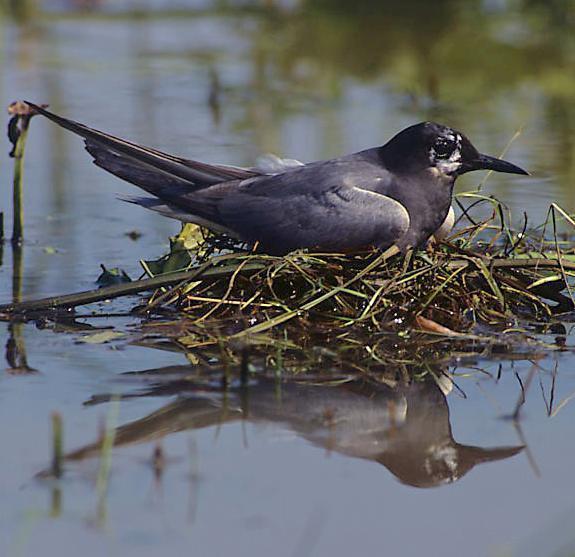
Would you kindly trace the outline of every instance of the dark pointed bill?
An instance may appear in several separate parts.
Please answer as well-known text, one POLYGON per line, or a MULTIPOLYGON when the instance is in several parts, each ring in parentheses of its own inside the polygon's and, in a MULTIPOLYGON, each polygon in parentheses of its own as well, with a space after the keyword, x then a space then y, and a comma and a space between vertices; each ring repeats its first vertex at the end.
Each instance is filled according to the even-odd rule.
POLYGON ((479 157, 472 162, 474 169, 486 169, 504 173, 508 173, 524 175, 529 175, 528 172, 518 166, 504 160, 484 154, 479 154, 479 157))

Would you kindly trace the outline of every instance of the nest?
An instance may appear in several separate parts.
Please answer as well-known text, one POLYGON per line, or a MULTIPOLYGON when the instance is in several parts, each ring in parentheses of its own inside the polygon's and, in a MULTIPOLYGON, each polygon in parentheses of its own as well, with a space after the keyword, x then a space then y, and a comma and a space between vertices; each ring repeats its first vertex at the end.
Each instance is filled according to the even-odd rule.
POLYGON ((399 254, 393 249, 382 253, 377 250, 350 255, 295 252, 281 258, 246 252, 188 224, 173 242, 170 255, 144 266, 150 273, 186 267, 198 268, 198 277, 172 288, 159 290, 147 301, 146 311, 177 312, 178 321, 151 326, 158 332, 171 337, 197 359, 238 359, 247 350, 258 353, 267 363, 284 368, 291 363, 299 369, 329 361, 331 367, 353 366, 364 369, 390 364, 432 362, 464 354, 475 356, 489 350, 521 352, 533 349, 538 344, 532 333, 543 331, 559 332, 557 315, 574 310, 572 291, 575 272, 575 251, 556 234, 545 241, 545 231, 517 232, 495 222, 496 212, 491 218, 461 230, 456 236, 426 250, 399 254))

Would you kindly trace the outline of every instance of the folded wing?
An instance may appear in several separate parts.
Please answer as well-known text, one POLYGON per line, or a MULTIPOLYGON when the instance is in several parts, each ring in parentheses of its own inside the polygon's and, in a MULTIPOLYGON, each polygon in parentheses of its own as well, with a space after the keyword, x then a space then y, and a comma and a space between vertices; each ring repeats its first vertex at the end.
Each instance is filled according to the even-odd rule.
POLYGON ((385 249, 391 245, 407 231, 410 221, 408 212, 400 203, 390 197, 357 187, 345 185, 322 190, 292 188, 281 195, 274 195, 274 188, 270 188, 269 195, 260 195, 265 188, 265 181, 273 178, 254 178, 257 193, 252 192, 249 184, 244 188, 239 184, 224 184, 184 194, 178 198, 172 197, 169 201, 170 205, 196 217, 199 224, 214 223, 222 229, 232 231, 237 236, 250 243, 258 242, 262 250, 269 253, 282 254, 301 247, 333 252, 358 250, 373 246, 385 249))

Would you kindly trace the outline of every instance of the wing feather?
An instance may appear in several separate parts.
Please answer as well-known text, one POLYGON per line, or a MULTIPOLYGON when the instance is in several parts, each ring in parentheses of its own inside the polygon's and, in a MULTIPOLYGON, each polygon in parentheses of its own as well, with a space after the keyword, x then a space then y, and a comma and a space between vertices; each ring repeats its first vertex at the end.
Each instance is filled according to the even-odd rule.
POLYGON ((98 166, 136 185, 146 184, 145 189, 153 193, 150 184, 156 179, 159 188, 171 180, 185 181, 190 189, 204 187, 224 181, 248 178, 262 174, 258 171, 229 166, 208 164, 171 155, 158 150, 146 147, 97 130, 72 120, 57 115, 33 103, 26 101, 35 111, 68 130, 84 138, 88 152, 93 156, 98 166))
MULTIPOLYGON (((200 206, 205 211, 200 215, 207 220, 217 221, 227 228, 236 232, 242 239, 253 243, 257 241, 265 252, 281 254, 300 248, 308 248, 329 251, 352 251, 374 246, 384 249, 390 246, 408 230, 410 221, 408 212, 399 202, 385 195, 357 187, 342 186, 318 192, 312 190, 279 197, 258 195, 236 188, 229 190, 225 195, 210 199, 210 189, 191 194, 186 201, 198 214, 200 206)), ((182 200, 175 200, 175 204, 182 207, 182 200)))

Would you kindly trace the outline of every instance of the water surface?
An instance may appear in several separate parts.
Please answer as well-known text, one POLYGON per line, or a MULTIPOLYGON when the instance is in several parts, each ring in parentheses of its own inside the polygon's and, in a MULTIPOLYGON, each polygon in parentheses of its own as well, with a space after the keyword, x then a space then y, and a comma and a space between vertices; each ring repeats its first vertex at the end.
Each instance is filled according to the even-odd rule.
MULTIPOLYGON (((234 384, 222 393, 219 372, 167 366, 187 366, 185 354, 129 344, 135 336, 135 319, 109 317, 53 325, 0 323, 0 338, 17 337, 36 373, 14 373, 8 362, 0 383, 0 500, 0 554, 5 555, 87 555, 155 556, 159 554, 324 555, 571 555, 575 550, 571 521, 575 506, 570 487, 575 454, 571 440, 574 411, 568 399, 575 390, 573 342, 567 322, 565 352, 553 351, 534 363, 528 359, 464 362, 450 368, 458 387, 425 383, 403 393, 352 381, 335 388, 255 376, 246 389, 234 384), (55 410, 64 418, 66 450, 86 449, 57 483, 34 478, 50 461, 50 415, 55 410), (96 489, 99 459, 89 453, 106 419, 113 419, 130 442, 114 450, 108 490, 96 489), (114 326, 128 335, 109 344, 78 344, 90 327, 114 326), (158 478, 150 461, 159 441, 168 462, 158 478), (507 419, 531 376, 519 425, 507 419), (117 393, 125 397, 115 405, 95 396, 117 393), (141 377, 122 372, 156 370, 141 377)), ((6 16, 2 21, 0 101, 3 107, 19 97, 49 104, 57 112, 144 144, 206 161, 251 165, 259 153, 273 152, 304 160, 325 158, 383 143, 403 126, 432 118, 462 129, 483 152, 499 155, 519 129, 506 157, 531 171, 531 178, 492 175, 483 188, 509 204, 518 221, 525 210, 534 225, 542 222, 552 201, 574 212, 575 50, 573 7, 569 2, 384 2, 279 2, 275 7, 223 2, 96 2, 84 13, 67 2, 43 2, 19 23, 6 16)), ((114 198, 135 190, 93 166, 78 139, 37 117, 32 123, 26 161, 25 240, 21 265, 13 266, 11 249, 5 244, 0 275, 0 298, 10 301, 15 287, 24 299, 91 288, 102 264, 139 276, 139 260, 159 257, 179 225, 114 198), (125 235, 134 229, 143 234, 136 242, 125 235)), ((4 143, 0 198, 9 232, 11 163, 4 143)), ((98 311, 126 312, 134 300, 97 305, 98 311)), ((459 191, 471 189, 484 177, 476 174, 460 179, 459 191)))

